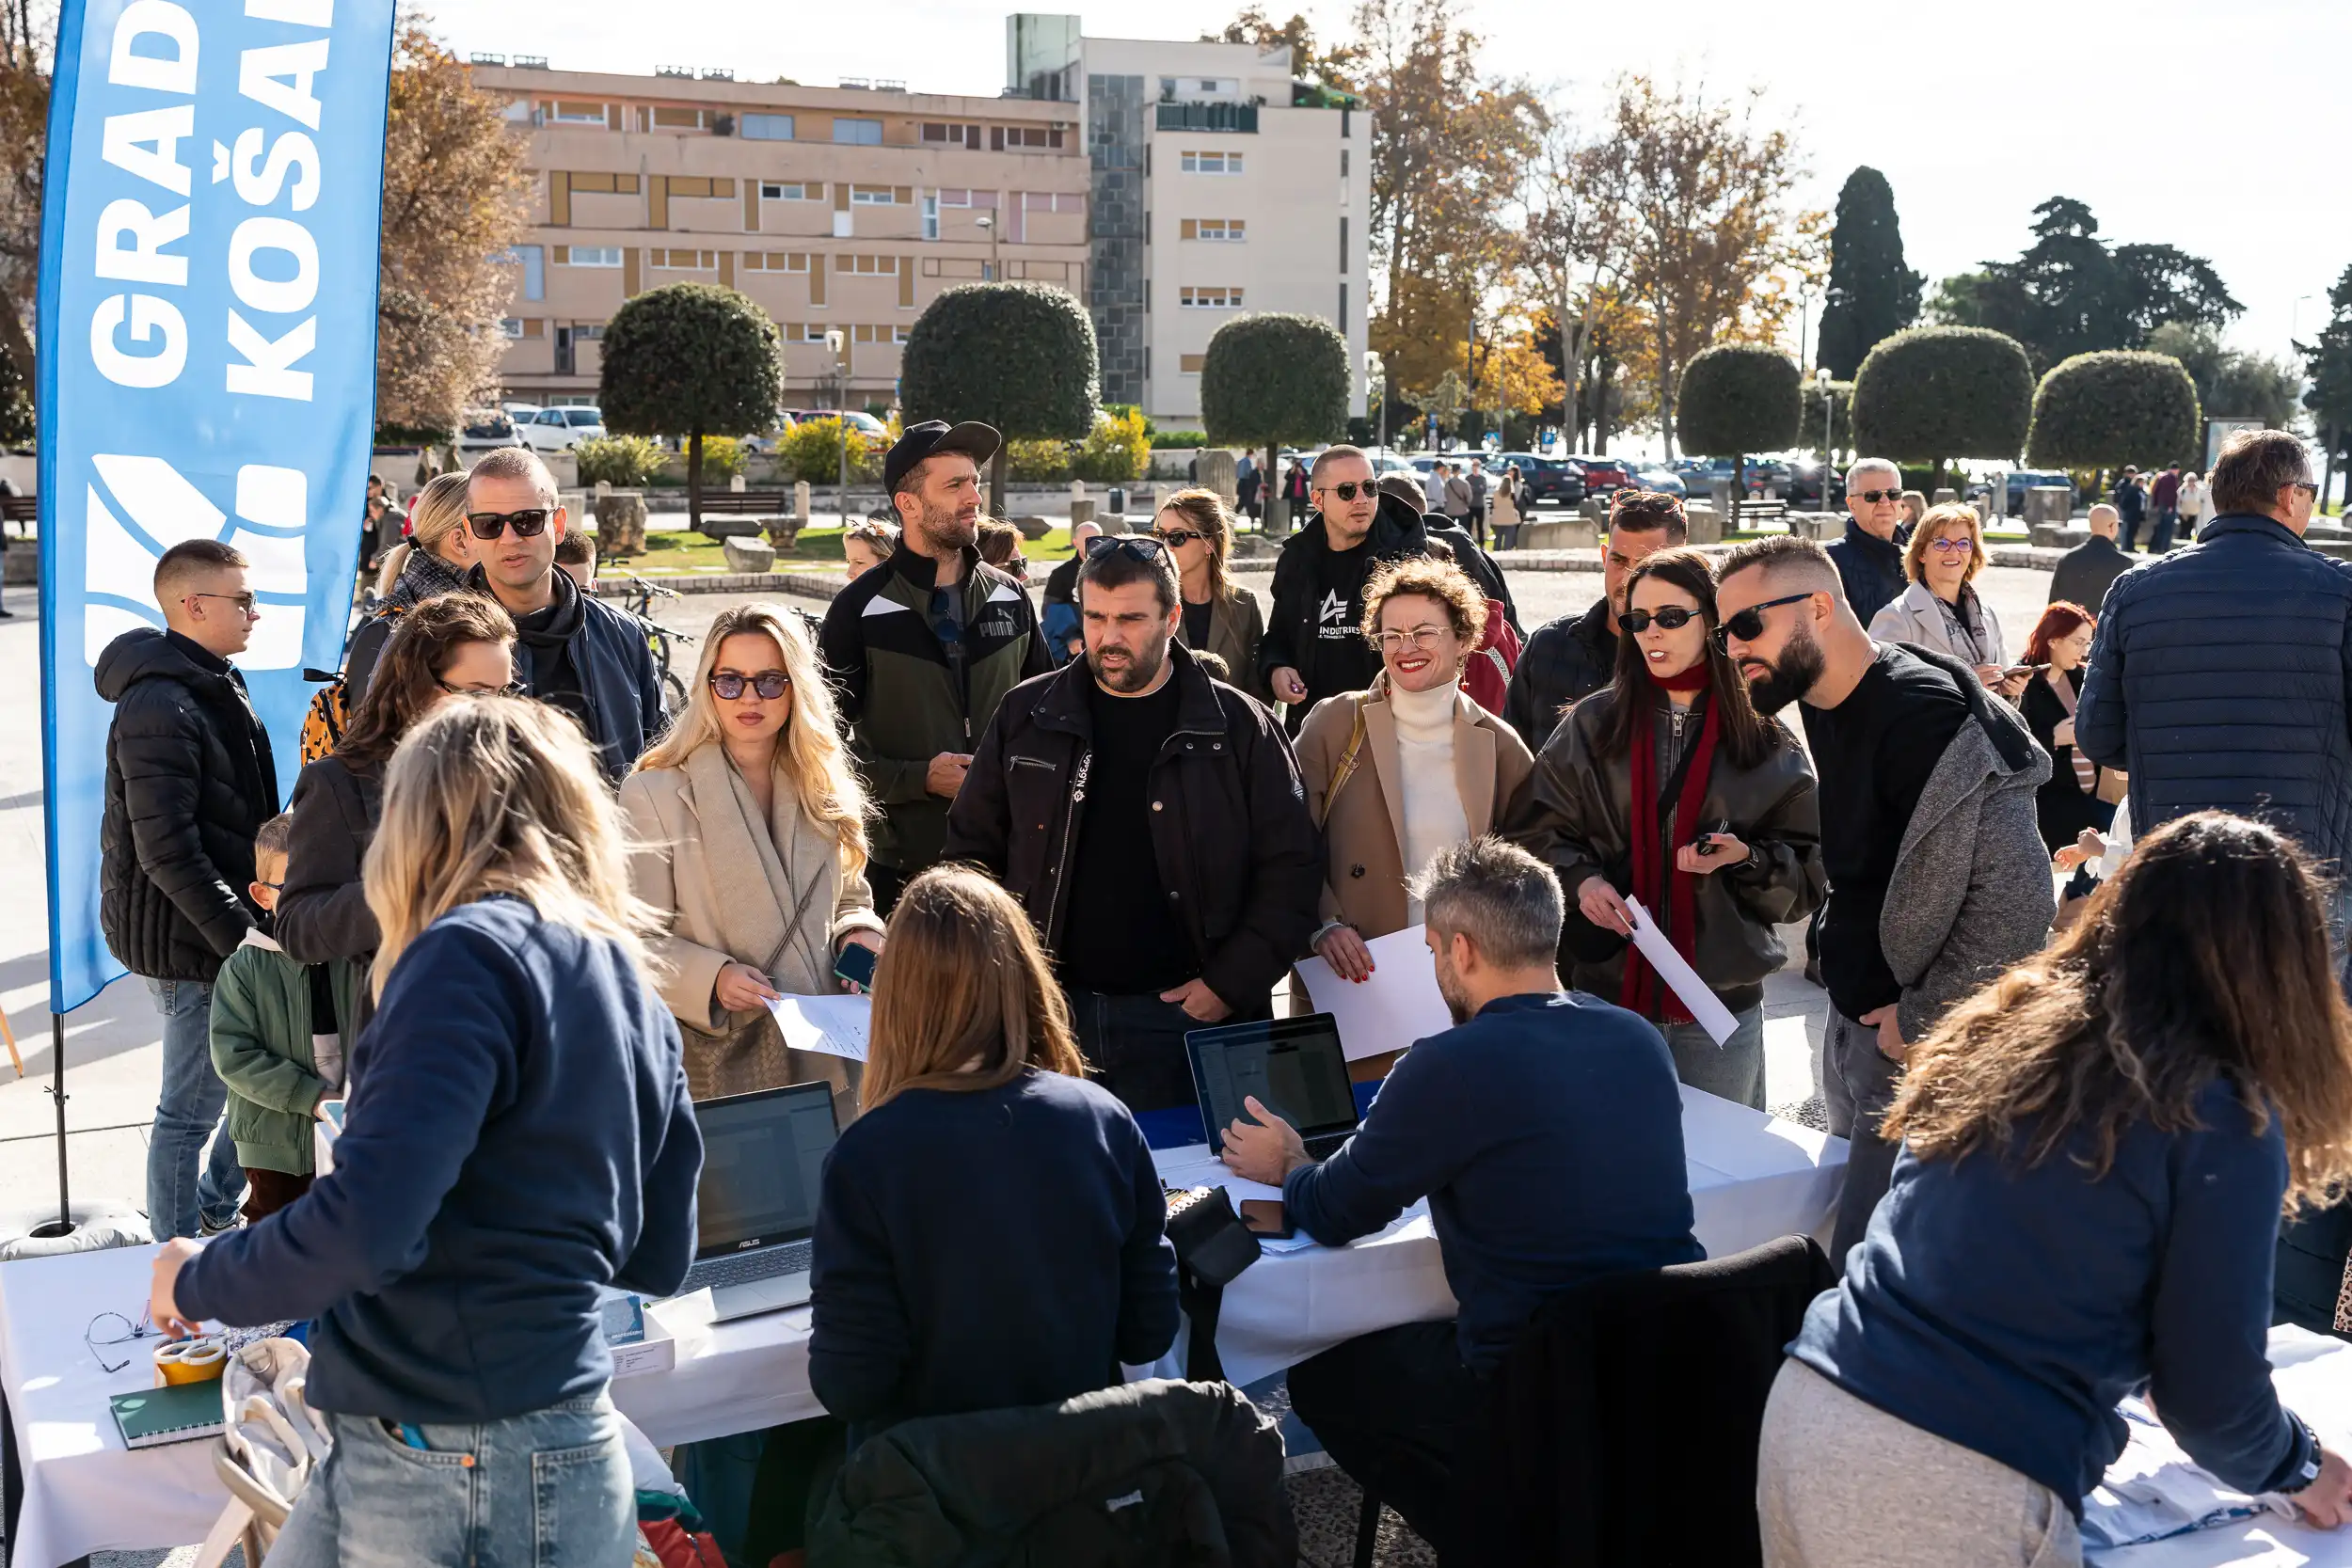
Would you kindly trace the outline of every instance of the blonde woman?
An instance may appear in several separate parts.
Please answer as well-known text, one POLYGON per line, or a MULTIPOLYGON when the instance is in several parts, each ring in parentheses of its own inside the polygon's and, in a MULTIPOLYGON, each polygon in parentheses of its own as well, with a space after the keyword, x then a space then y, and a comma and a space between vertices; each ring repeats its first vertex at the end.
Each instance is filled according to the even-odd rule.
POLYGON ((442 705, 411 730, 388 767, 382 823, 366 857, 366 893, 383 937, 371 974, 378 1010, 351 1054, 348 1115, 332 1172, 291 1206, 203 1245, 175 1241, 157 1254, 150 1310, 158 1328, 182 1336, 208 1318, 238 1325, 310 1319, 310 1404, 326 1413, 334 1446, 269 1555, 274 1568, 324 1568, 359 1560, 519 1562, 583 1568, 628 1561, 636 1537, 630 1469, 607 1388, 611 1371, 596 1292, 605 1286, 659 1297, 677 1290, 691 1262, 702 1148, 681 1066, 677 1029, 642 970, 644 912, 628 893, 624 837, 595 757, 576 723, 537 702, 485 695, 442 705))
POLYGON ((1168 546, 1178 570, 1183 609, 1177 639, 1189 648, 1217 654, 1249 694, 1269 705, 1273 697, 1259 668, 1259 648, 1263 633, 1263 616, 1255 594, 1233 580, 1228 569, 1233 535, 1232 518, 1216 490, 1190 487, 1172 496, 1155 517, 1153 532, 1168 546))
POLYGON ((862 1117, 843 1132, 825 1167, 815 1234, 810 1383, 828 1412, 850 1423, 851 1447, 866 1431, 905 1418, 1048 1403, 1116 1385, 1120 1364, 1150 1364, 1172 1344, 1178 1321, 1174 1251, 1165 1238, 1163 1193, 1142 1133, 1121 1101, 1086 1079, 1066 1004, 1023 908, 993 879, 966 866, 940 866, 916 877, 895 907, 876 981, 862 1117))
POLYGON ((434 478, 419 494, 409 522, 409 543, 388 553, 387 570, 393 568, 392 557, 399 557, 397 570, 383 592, 389 610, 365 623, 353 634, 345 663, 345 689, 348 710, 356 711, 399 616, 431 596, 465 590, 464 577, 474 562, 471 537, 466 523, 469 475, 462 469, 434 478))
POLYGON ((1985 686, 2012 700, 2024 690, 2027 674, 2010 675, 2005 640, 1997 613, 1973 590, 1973 581, 1986 563, 1980 523, 1973 505, 1948 503, 1929 509, 1911 536, 1903 560, 1909 587, 1872 619, 1867 629, 1873 641, 1914 644, 1943 653, 1973 667, 1985 686))
POLYGON ((687 1074, 698 1100, 821 1079, 834 1086, 845 1121, 854 1115, 855 1066, 839 1057, 788 1050, 766 1004, 778 995, 838 992, 835 961, 848 945, 880 950, 882 927, 866 879, 866 796, 839 737, 831 692, 799 617, 779 606, 754 605, 723 611, 708 631, 685 713, 621 785, 620 801, 635 842, 630 869, 634 891, 664 923, 653 944, 663 996, 685 1029, 687 1074))
MULTIPOLYGON (((1361 982, 1374 971, 1366 941, 1405 929, 1422 918, 1406 884, 1441 850, 1515 821, 1527 809, 1534 762, 1518 733, 1461 690, 1463 662, 1477 643, 1491 608, 1478 586, 1454 565, 1428 559, 1408 559, 1377 566, 1364 588, 1362 633, 1379 651, 1383 670, 1368 689, 1336 696, 1314 708, 1298 736, 1296 751, 1310 810, 1326 838, 1327 869, 1313 947, 1343 978, 1361 982)), ((1375 1076, 1387 1058, 1371 1058, 1356 1066, 1375 1076)))

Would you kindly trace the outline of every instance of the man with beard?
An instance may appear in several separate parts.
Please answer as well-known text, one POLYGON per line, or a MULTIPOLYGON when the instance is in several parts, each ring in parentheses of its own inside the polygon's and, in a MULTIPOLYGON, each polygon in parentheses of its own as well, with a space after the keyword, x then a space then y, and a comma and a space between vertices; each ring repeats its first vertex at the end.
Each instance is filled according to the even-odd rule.
POLYGON ((820 650, 838 693, 853 755, 879 813, 871 824, 868 875, 878 910, 887 913, 909 879, 942 858, 948 809, 964 779, 975 743, 1014 685, 1051 667, 1031 599, 1011 577, 981 562, 977 546, 980 505, 978 472, 1001 444, 998 432, 981 423, 930 420, 908 428, 884 459, 884 477, 901 523, 899 541, 882 569, 865 573, 834 597, 823 623, 820 650))
POLYGON ((1604 594, 1583 612, 1560 618, 1537 628, 1526 642, 1506 691, 1502 717, 1513 725, 1533 752, 1540 752, 1567 706, 1612 684, 1618 639, 1617 616, 1625 612, 1625 585, 1633 566, 1652 553, 1687 543, 1687 521, 1680 499, 1661 492, 1621 490, 1613 496, 1603 557, 1604 594))
POLYGON ((1320 846, 1290 745, 1269 712, 1242 691, 1211 678, 1175 637, 1182 617, 1178 572, 1157 538, 1122 536, 1093 540, 1076 583, 1086 656, 1049 677, 1023 682, 996 710, 949 816, 945 856, 983 864, 1021 901, 1049 949, 1071 1004, 1080 1046, 1105 1086, 1136 1111, 1187 1105, 1196 1098, 1183 1037, 1194 1028, 1268 1016, 1271 991, 1315 929, 1323 876, 1320 846))
POLYGON ((1662 1037, 1640 1016, 1562 986, 1553 963, 1564 903, 1552 870, 1525 851, 1489 835, 1442 850, 1415 881, 1440 990, 1458 1027, 1419 1042, 1396 1065, 1355 1135, 1327 1161, 1311 1162, 1297 1132, 1253 1098, 1224 1134, 1224 1162, 1241 1177, 1281 1187, 1287 1216, 1301 1231, 1332 1247, 1379 1230, 1426 1196, 1458 1319, 1402 1325, 1350 1339, 1290 1369, 1292 1404, 1341 1466, 1398 1511, 1446 1562, 1457 1538, 1450 1502, 1453 1456, 1484 1405, 1481 1388, 1545 1299, 1605 1275, 1697 1261, 1677 1078, 1662 1037))
POLYGON ((2037 830, 2033 796, 2052 766, 2013 707, 1987 691, 1969 667, 1930 649, 1873 642, 1848 604, 1836 568, 1820 546, 1792 536, 1743 544, 1724 556, 1718 572, 1719 637, 1747 680, 1757 711, 1771 714, 1799 701, 1819 780, 1822 860, 1831 886, 1820 930, 1820 973, 1830 999, 1819 1066, 1831 1132, 1850 1139, 1849 1162, 1831 1255, 1839 1267, 1887 1188, 1898 1148, 1877 1136, 1909 1052, 1951 1005, 2043 944, 2055 911, 2047 853, 2037 830))
POLYGON ((1427 538, 1421 513, 1400 499, 1381 496, 1368 456, 1353 446, 1332 446, 1315 457, 1310 481, 1314 515, 1285 545, 1277 561, 1270 590, 1271 609, 1260 646, 1260 666, 1276 699, 1287 705, 1286 724, 1294 736, 1314 705, 1338 693, 1366 689, 1381 670, 1379 656, 1361 636, 1362 587, 1374 567, 1389 560, 1424 556, 1427 538))

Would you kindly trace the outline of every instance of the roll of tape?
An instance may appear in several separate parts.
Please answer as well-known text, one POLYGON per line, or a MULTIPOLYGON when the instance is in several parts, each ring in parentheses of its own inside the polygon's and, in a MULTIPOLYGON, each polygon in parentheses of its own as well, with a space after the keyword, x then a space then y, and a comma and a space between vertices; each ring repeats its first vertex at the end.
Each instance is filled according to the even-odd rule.
POLYGON ((221 1379, 227 1357, 226 1346, 219 1338, 206 1337, 159 1343, 154 1353, 154 1361, 162 1385, 176 1385, 221 1379))

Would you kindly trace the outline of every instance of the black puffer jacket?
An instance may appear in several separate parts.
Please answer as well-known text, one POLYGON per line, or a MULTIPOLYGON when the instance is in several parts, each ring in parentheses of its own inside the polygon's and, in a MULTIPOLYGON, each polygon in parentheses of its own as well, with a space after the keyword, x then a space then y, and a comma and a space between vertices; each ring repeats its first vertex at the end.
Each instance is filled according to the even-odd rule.
POLYGON ((379 927, 365 900, 361 878, 362 861, 380 816, 382 782, 374 768, 356 771, 341 758, 330 754, 304 768, 294 787, 286 875, 272 930, 286 955, 305 964, 350 958, 364 968, 381 942, 379 927))
POLYGON ((109 948, 132 973, 151 978, 209 982, 260 918, 245 892, 254 879, 253 839, 260 826, 278 811, 278 784, 269 737, 252 709, 241 676, 230 665, 178 633, 141 628, 119 636, 102 652, 94 673, 98 695, 116 705, 108 738, 102 847, 101 922, 109 948))
POLYGON ((1285 543, 1276 563, 1270 593, 1272 606, 1260 649, 1261 674, 1269 681, 1275 669, 1293 668, 1307 689, 1306 701, 1291 705, 1286 720, 1294 735, 1314 704, 1340 693, 1366 689, 1382 667, 1378 653, 1361 634, 1362 587, 1375 564, 1393 559, 1426 556, 1427 533, 1421 515, 1398 497, 1383 495, 1364 543, 1347 551, 1333 551, 1319 514, 1285 543))
POLYGON ((1882 608, 1901 595, 1907 585, 1901 547, 1896 543, 1871 535, 1850 515, 1841 537, 1824 546, 1839 575, 1845 595, 1857 619, 1867 627, 1882 608))
MULTIPOLYGON (((1179 693, 1177 728, 1164 742, 1149 775, 1152 799, 1172 808, 1151 813, 1153 847, 1163 887, 1175 896, 1203 979, 1236 1012, 1260 1008, 1273 985, 1304 952, 1315 926, 1324 876, 1322 850, 1291 746, 1267 711, 1244 693, 1211 679, 1182 643, 1169 644, 1179 693)), ((1050 949, 1061 941, 1068 861, 1078 839, 1085 777, 1093 754, 1089 664, 1080 659, 1057 673, 1022 682, 1000 704, 949 814, 944 859, 973 861, 986 867, 1020 900, 1050 949)))
POLYGON ((1507 689, 1503 715, 1534 752, 1541 752, 1567 705, 1609 686, 1613 678, 1618 636, 1606 594, 1580 615, 1561 618, 1537 628, 1525 644, 1507 689))
POLYGON ((1278 1424, 1230 1385, 1153 1380, 1119 1386, 1051 1405, 912 1420, 864 1443, 840 1469, 808 1537, 812 1568, 955 1568, 977 1562, 1018 1568, 1138 1568, 1215 1563, 1235 1568, 1290 1568, 1298 1560, 1296 1533, 1282 1483, 1283 1449, 1278 1424))

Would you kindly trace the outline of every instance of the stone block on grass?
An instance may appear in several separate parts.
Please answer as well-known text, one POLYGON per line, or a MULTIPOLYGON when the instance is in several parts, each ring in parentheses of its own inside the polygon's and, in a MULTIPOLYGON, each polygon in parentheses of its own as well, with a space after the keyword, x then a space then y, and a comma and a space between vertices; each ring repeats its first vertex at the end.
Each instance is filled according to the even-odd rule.
POLYGON ((723 543, 723 553, 730 572, 738 574, 763 574, 774 571, 777 552, 774 546, 759 540, 729 537, 723 543))
POLYGON ((1018 515, 1009 519, 1025 540, 1032 543, 1041 540, 1051 530, 1051 523, 1046 517, 1040 515, 1018 515))

